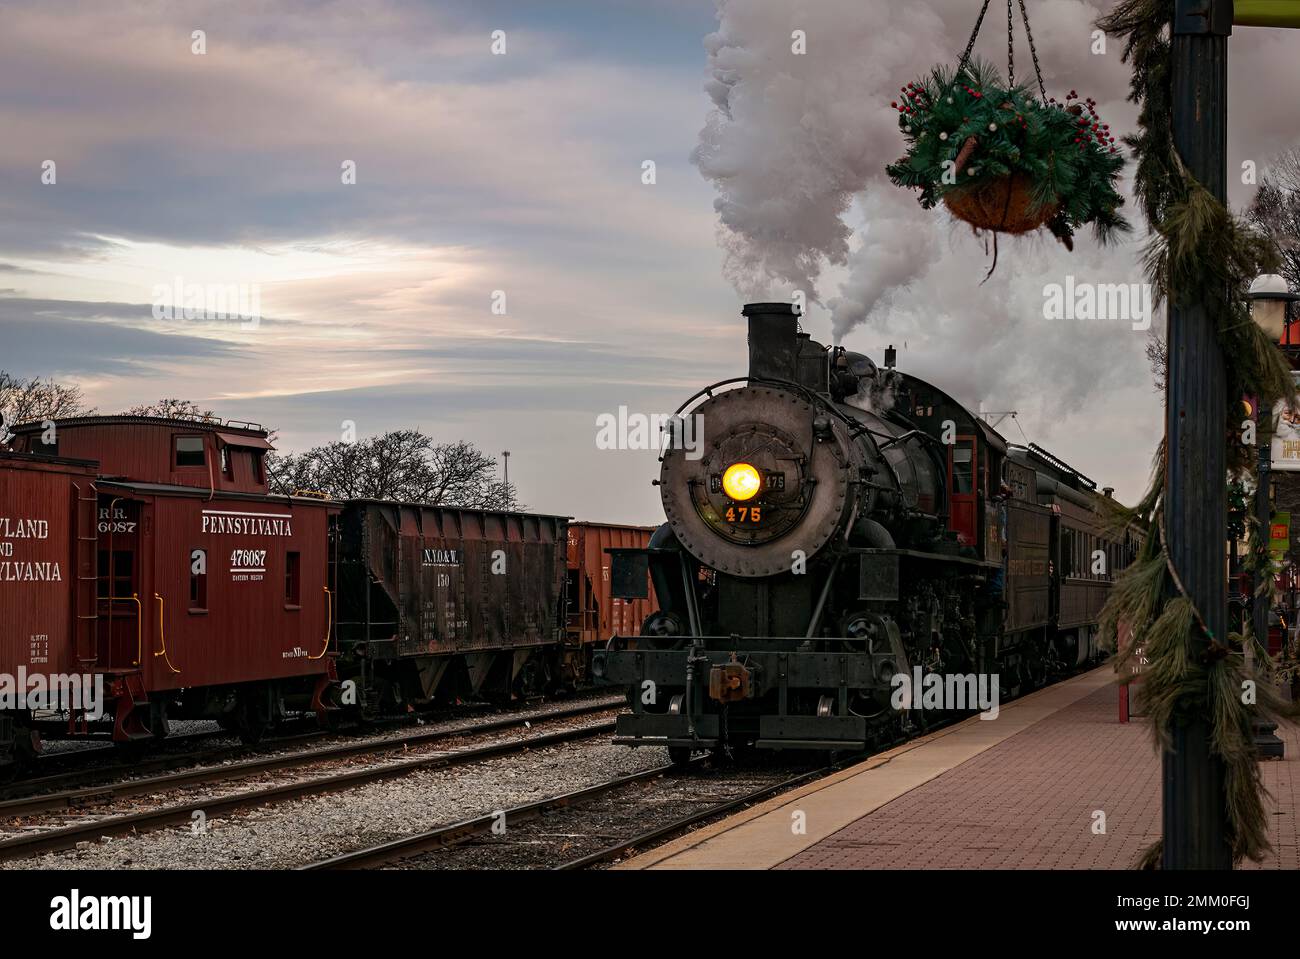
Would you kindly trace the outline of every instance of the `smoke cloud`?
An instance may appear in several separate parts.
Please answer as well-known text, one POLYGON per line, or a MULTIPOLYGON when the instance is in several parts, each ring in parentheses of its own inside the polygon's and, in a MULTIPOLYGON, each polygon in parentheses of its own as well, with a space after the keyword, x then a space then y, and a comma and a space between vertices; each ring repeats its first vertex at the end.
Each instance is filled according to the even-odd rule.
MULTIPOLYGON (((705 40, 709 66, 706 88, 714 104, 692 159, 715 187, 725 277, 745 298, 788 298, 799 289, 824 312, 809 311, 811 323, 828 320, 836 343, 853 334, 853 349, 877 351, 890 341, 907 347, 899 363, 969 401, 1018 402, 1035 393, 1049 416, 1072 408, 1097 389, 1147 376, 1142 337, 1122 322, 1053 323, 1043 317, 1043 289, 1070 273, 1083 283, 1139 282, 1140 215, 1131 202, 1127 209, 1137 228, 1131 241, 1103 251, 1085 230, 1070 255, 1048 235, 1000 239, 997 272, 982 286, 992 247, 942 210, 923 211, 913 193, 890 184, 883 169, 905 150, 891 103, 901 86, 939 64, 956 65, 980 7, 969 0, 900 3, 882 0, 718 0, 719 28, 705 40), (801 30, 807 53, 796 53, 801 30)), ((1122 44, 1108 39, 1105 53, 1096 53, 1093 22, 1109 5, 1067 0, 1027 3, 1048 93, 1060 96, 1072 88, 1097 99, 1102 113, 1117 130, 1132 130, 1137 112, 1126 96, 1130 69, 1121 62, 1122 44)), ((974 52, 1006 71, 1006 9, 992 5, 974 52)), ((1032 78, 1033 64, 1016 8, 1016 77, 1032 78)))
POLYGON ((917 56, 933 61, 947 54, 940 16, 922 3, 890 3, 885 0, 787 3, 780 0, 720 0, 718 31, 705 39, 711 75, 705 87, 716 107, 707 122, 692 160, 715 185, 726 278, 745 296, 785 295, 801 289, 812 302, 820 302, 819 283, 824 266, 848 263, 852 230, 845 219, 854 198, 879 176, 900 145, 894 115, 880 96, 913 74, 917 56), (800 41, 800 30, 808 52, 792 52, 800 41))

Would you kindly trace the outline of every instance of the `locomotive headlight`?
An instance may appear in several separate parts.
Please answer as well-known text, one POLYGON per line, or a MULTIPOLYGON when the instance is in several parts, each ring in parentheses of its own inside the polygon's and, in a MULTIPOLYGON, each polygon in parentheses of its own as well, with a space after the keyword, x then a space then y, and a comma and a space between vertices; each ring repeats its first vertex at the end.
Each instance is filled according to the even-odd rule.
POLYGON ((762 483, 759 471, 753 466, 747 463, 736 463, 727 468, 723 475, 722 482, 723 491, 733 500, 744 501, 753 498, 760 490, 762 483))

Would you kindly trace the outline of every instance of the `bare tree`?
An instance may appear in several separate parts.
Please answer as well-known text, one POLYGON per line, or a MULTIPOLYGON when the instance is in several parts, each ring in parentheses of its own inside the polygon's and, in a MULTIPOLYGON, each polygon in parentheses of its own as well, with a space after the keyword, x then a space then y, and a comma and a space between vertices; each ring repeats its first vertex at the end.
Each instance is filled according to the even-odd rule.
POLYGON ((468 508, 504 509, 508 504, 519 510, 513 490, 495 479, 496 461, 467 441, 439 444, 418 429, 392 431, 353 442, 337 442, 319 446, 298 454, 271 457, 267 464, 273 490, 287 495, 304 489, 340 498, 383 499, 468 508))
POLYGON ((1293 147, 1280 154, 1268 163, 1259 181, 1255 197, 1247 213, 1247 219, 1274 240, 1282 259, 1281 272, 1291 289, 1300 289, 1300 148, 1293 147))
MULTIPOLYGON (((75 385, 61 384, 49 379, 16 377, 0 370, 0 416, 5 427, 25 423, 59 419, 94 412, 87 405, 81 389, 75 385)), ((4 430, 0 428, 0 435, 4 434, 4 430)))
POLYGON ((211 418, 215 416, 214 411, 202 409, 195 401, 173 398, 163 398, 154 403, 137 405, 126 410, 124 415, 169 418, 211 418))
POLYGON ((1153 330, 1148 335, 1145 351, 1153 375, 1155 391, 1164 395, 1168 369, 1168 348, 1165 339, 1153 330))

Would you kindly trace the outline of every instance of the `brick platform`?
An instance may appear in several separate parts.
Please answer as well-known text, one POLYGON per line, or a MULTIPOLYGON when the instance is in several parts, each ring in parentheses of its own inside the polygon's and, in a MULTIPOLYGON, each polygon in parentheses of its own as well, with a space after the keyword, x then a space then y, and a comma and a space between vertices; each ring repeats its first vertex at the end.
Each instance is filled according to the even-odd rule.
MULTIPOLYGON (((1118 694, 1106 667, 1003 707, 1003 716, 1016 727, 1000 737, 991 728, 1002 724, 974 719, 891 752, 628 862, 628 868, 935 869, 1130 868, 1160 830, 1160 765, 1146 721, 1118 724, 1118 694), (798 813, 807 820, 807 836, 792 836, 791 823, 798 813), (1093 833, 1094 811, 1105 812, 1105 834, 1093 833)), ((1295 820, 1300 762, 1300 736, 1294 726, 1278 730, 1286 743, 1287 759, 1263 762, 1264 781, 1271 793, 1274 852, 1263 868, 1300 867, 1300 843, 1295 820)))

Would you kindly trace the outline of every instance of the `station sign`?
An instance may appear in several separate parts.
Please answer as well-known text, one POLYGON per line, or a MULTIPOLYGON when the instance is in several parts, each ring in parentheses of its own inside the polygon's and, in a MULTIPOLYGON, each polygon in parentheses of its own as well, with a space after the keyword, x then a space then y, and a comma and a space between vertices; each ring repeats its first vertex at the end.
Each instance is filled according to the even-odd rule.
MULTIPOLYGON (((1282 471, 1300 471, 1300 412, 1294 413, 1289 410, 1285 402, 1279 402, 1274 409, 1274 430, 1272 436, 1271 453, 1272 469, 1282 471)), ((1294 371, 1292 376, 1300 379, 1294 371)))
MULTIPOLYGON (((1144 645, 1140 643, 1128 660, 1127 667, 1128 681, 1119 685, 1119 723, 1128 723, 1131 717, 1142 715, 1133 701, 1133 685, 1141 682, 1142 676, 1149 664, 1144 645)), ((1134 641, 1134 631, 1130 622, 1122 621, 1117 624, 1117 645, 1122 654, 1134 641)))
POLYGON ((1290 512, 1278 512, 1273 515, 1270 525, 1269 542, 1270 553, 1274 561, 1280 561, 1290 548, 1290 512))

